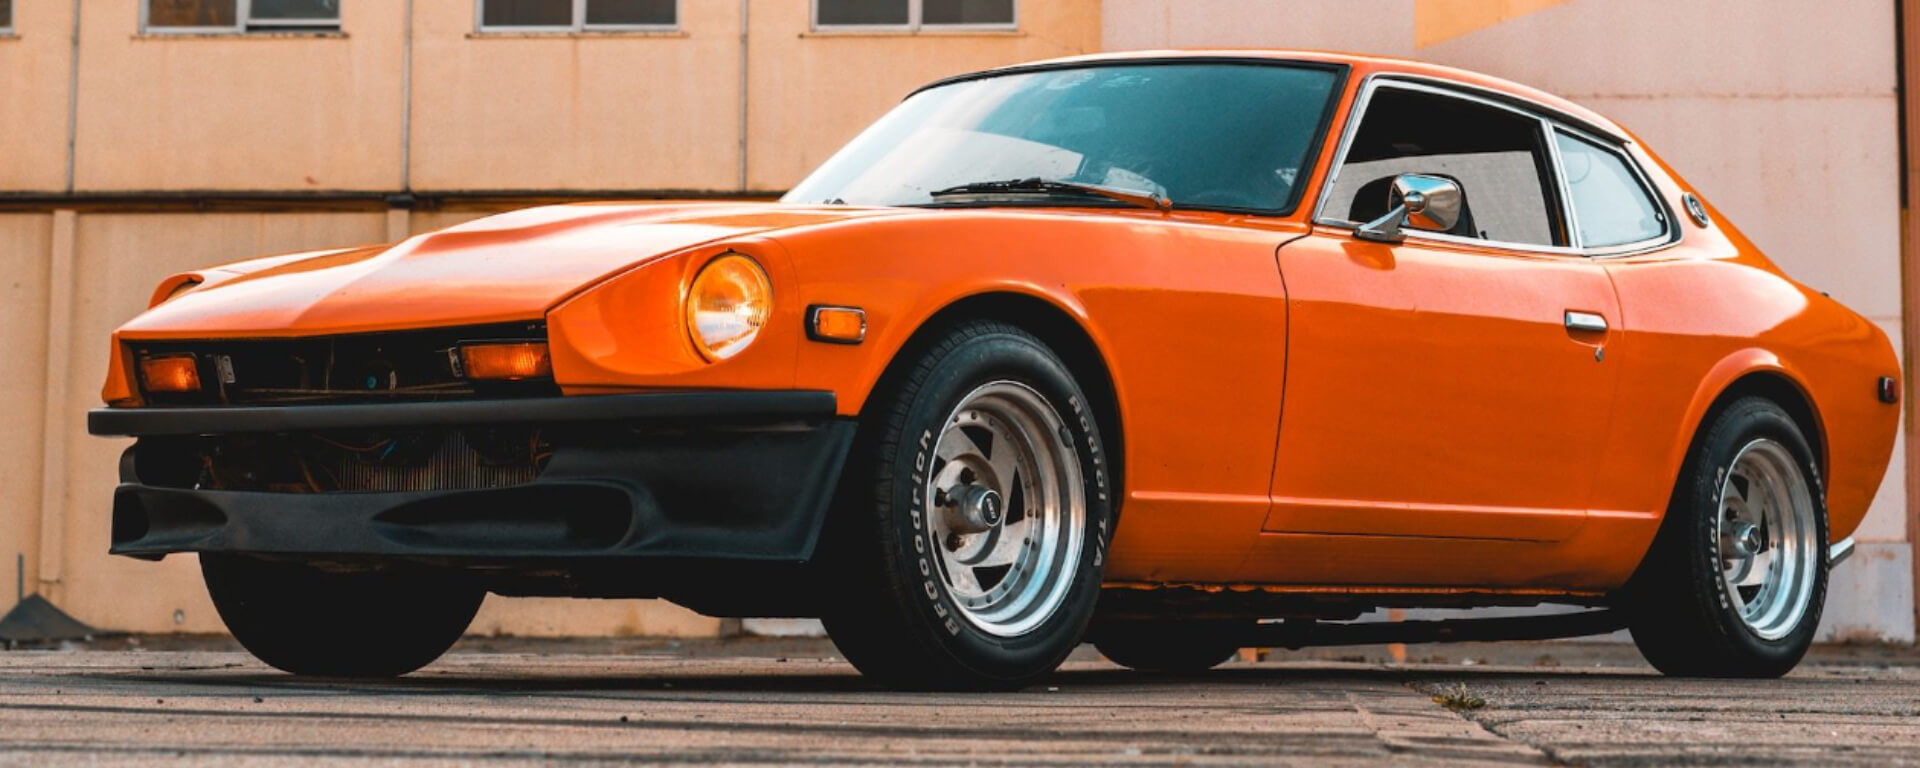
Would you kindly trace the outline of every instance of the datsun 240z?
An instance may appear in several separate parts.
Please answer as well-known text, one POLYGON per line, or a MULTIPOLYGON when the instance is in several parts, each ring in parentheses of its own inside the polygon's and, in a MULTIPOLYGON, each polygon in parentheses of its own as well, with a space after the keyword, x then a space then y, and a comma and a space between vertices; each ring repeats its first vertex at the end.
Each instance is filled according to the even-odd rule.
POLYGON ((1253 51, 1108 55, 1002 68, 940 81, 915 92, 777 202, 603 203, 524 209, 381 246, 270 257, 170 277, 147 310, 118 330, 94 434, 132 436, 112 503, 112 552, 145 559, 196 552, 218 614, 245 647, 270 665, 308 676, 397 676, 433 661, 467 628, 485 594, 666 599, 715 616, 819 617, 849 662, 891 686, 1013 689, 1046 676, 1085 638, 1115 662, 1139 669, 1205 670, 1243 646, 1568 635, 1626 628, 1652 665, 1674 675, 1779 676, 1797 664, 1814 636, 1829 582, 1886 471, 1899 417, 1900 364, 1876 325, 1782 272, 1642 144, 1606 117, 1537 90, 1455 69, 1360 56, 1253 51), (1546 619, 1355 623, 1376 608, 1543 605, 1590 609, 1546 619))

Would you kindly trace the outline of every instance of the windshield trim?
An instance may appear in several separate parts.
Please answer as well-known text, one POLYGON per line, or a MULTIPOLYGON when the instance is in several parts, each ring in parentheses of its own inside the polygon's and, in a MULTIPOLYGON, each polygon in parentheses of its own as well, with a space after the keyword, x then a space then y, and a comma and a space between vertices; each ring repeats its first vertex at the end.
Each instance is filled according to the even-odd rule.
MULTIPOLYGON (((1261 66, 1319 70, 1332 73, 1335 78, 1300 170, 1300 183, 1295 184, 1283 206, 1272 209, 1194 204, 1173 200, 1172 211, 1202 211, 1271 217, 1288 217, 1299 211, 1305 191, 1313 182, 1337 112, 1344 99, 1352 67, 1345 63, 1243 56, 1169 56, 1160 57, 1107 59, 1086 61, 1066 61, 1019 65, 959 75, 935 81, 910 92, 906 98, 943 86, 1004 76, 1056 71, 1117 67, 1200 65, 1218 65, 1261 66)), ((931 207, 925 205, 903 207, 931 207)))

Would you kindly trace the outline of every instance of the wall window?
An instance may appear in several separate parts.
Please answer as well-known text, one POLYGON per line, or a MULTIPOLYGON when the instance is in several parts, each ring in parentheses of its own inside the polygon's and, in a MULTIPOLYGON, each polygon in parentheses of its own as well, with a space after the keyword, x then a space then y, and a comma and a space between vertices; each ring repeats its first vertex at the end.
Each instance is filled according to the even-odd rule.
POLYGON ((678 22, 678 0, 478 0, 479 27, 484 31, 574 31, 675 29, 678 22))
POLYGON ((819 28, 894 28, 898 29, 945 28, 972 28, 1011 29, 1017 25, 1016 0, 814 0, 814 27, 819 28))
POLYGON ((143 28, 158 32, 229 32, 307 30, 331 31, 340 29, 340 0, 145 0, 143 28))
POLYGON ((0 35, 11 34, 13 25, 12 16, 12 0, 0 0, 0 35))

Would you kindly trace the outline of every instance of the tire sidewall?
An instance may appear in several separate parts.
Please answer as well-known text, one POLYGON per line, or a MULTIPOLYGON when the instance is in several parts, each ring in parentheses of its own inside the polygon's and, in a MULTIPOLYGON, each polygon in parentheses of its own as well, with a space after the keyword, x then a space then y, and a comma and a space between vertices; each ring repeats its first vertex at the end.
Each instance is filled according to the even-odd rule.
POLYGON ((1693 588, 1708 598, 1721 639, 1752 660, 1785 672, 1798 662, 1812 642, 1819 625, 1826 596, 1828 568, 1824 552, 1817 552, 1812 564, 1815 574, 1807 609, 1794 630, 1773 641, 1759 637, 1735 611, 1722 572, 1716 524, 1721 508, 1724 481, 1743 447, 1758 439, 1771 439, 1786 447, 1806 480, 1814 514, 1817 543, 1829 541, 1824 482, 1807 441, 1789 416, 1778 407, 1763 401, 1742 401, 1727 409, 1701 446, 1690 492, 1691 514, 1687 553, 1692 560, 1693 588))
POLYGON ((916 618, 925 624, 956 663, 985 678, 1012 679, 1045 673, 1055 667, 1077 644, 1092 614, 1105 565, 1114 516, 1106 451, 1087 399, 1061 361, 1033 338, 1010 333, 991 332, 965 340, 936 362, 933 370, 913 396, 893 453, 880 458, 891 465, 892 481, 882 496, 889 507, 891 534, 885 544, 898 555, 896 573, 912 582, 905 591, 916 618), (1079 561, 1069 591, 1052 615, 1031 631, 1012 637, 993 636, 976 627, 961 614, 942 577, 937 546, 925 524, 925 500, 921 490, 945 421, 964 397, 980 386, 994 381, 1011 381, 1035 390, 1063 421, 1080 466, 1086 509, 1086 521, 1079 561))

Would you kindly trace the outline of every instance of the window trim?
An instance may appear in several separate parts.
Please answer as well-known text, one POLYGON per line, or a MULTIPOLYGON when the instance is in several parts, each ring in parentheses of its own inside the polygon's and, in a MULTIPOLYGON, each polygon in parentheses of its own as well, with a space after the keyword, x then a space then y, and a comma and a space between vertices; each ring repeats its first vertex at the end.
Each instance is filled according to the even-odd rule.
POLYGON ((229 26, 154 26, 150 20, 152 0, 139 0, 139 24, 142 35, 212 35, 219 34, 242 35, 253 33, 268 34, 280 32, 298 32, 337 33, 343 31, 343 20, 339 17, 328 19, 282 19, 254 20, 252 13, 252 0, 235 0, 236 24, 229 26))
POLYGON ((475 17, 474 28, 477 34, 495 35, 534 34, 553 34, 558 35, 594 33, 641 32, 680 32, 685 0, 674 0, 673 24, 587 24, 587 0, 572 0, 572 23, 566 26, 550 25, 486 25, 485 20, 485 7, 487 0, 474 0, 475 17))
POLYGON ((1021 0, 1011 0, 1013 13, 1011 21, 1004 23, 927 24, 923 22, 924 0, 905 0, 908 4, 908 21, 904 24, 823 24, 820 20, 820 0, 810 0, 809 29, 814 32, 899 32, 904 33, 989 31, 1002 32, 1019 30, 1021 0))
POLYGON ((1361 224, 1327 213, 1333 189, 1375 93, 1381 88, 1397 88, 1462 100, 1518 114, 1536 121, 1549 156, 1549 168, 1569 246, 1556 246, 1470 238, 1411 229, 1402 230, 1409 240, 1504 251, 1593 258, 1635 255, 1665 248, 1679 242, 1681 234, 1670 206, 1637 159, 1623 148, 1627 140, 1608 131, 1528 99, 1442 79, 1402 73, 1376 73, 1365 79, 1350 111, 1329 170, 1322 180, 1312 219, 1313 223, 1351 232, 1361 224), (1582 247, 1561 157, 1552 132, 1562 130, 1612 151, 1624 159, 1663 218, 1665 234, 1634 243, 1592 249, 1582 247))

